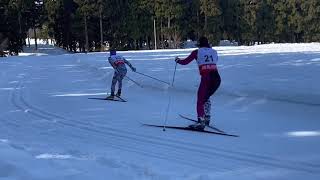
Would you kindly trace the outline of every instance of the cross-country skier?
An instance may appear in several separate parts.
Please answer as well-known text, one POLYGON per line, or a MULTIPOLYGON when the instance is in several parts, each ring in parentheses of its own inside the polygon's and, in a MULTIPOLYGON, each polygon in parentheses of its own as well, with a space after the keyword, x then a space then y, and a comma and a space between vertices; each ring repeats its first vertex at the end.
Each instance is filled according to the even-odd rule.
POLYGON ((130 62, 126 60, 123 56, 119 55, 117 55, 116 50, 110 50, 110 55, 108 58, 108 60, 111 65, 114 69, 115 70, 112 81, 111 88, 111 95, 106 98, 109 99, 114 99, 115 93, 115 87, 118 81, 118 90, 116 94, 116 96, 120 97, 121 96, 122 82, 123 78, 126 76, 127 70, 125 63, 126 64, 130 67, 133 72, 137 71, 136 70, 136 68, 132 66, 130 62))
POLYGON ((186 59, 181 59, 178 57, 175 58, 176 63, 183 65, 188 64, 195 59, 198 65, 201 77, 201 81, 198 89, 197 96, 197 108, 198 122, 189 126, 191 128, 203 130, 207 124, 208 126, 210 122, 210 115, 211 105, 210 98, 220 86, 221 80, 217 67, 218 58, 217 51, 211 48, 206 37, 201 37, 198 42, 198 49, 191 52, 191 53, 186 59))

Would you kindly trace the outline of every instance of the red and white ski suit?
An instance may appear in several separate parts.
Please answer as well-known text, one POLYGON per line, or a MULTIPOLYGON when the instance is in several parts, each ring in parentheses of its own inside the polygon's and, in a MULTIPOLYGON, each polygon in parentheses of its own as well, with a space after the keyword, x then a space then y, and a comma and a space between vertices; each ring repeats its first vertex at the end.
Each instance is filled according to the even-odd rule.
POLYGON ((221 81, 221 79, 216 65, 218 61, 218 56, 216 50, 213 49, 208 47, 202 47, 198 49, 193 51, 192 51, 190 55, 186 58, 181 60, 178 60, 177 63, 184 65, 189 64, 191 61, 196 60, 199 67, 199 71, 201 76, 201 81, 198 89, 197 98, 197 113, 198 117, 204 117, 205 115, 210 116, 210 111, 211 105, 210 100, 210 96, 214 94, 217 89, 219 88, 221 81), (210 107, 206 107, 207 110, 205 111, 205 106, 209 106, 210 107))

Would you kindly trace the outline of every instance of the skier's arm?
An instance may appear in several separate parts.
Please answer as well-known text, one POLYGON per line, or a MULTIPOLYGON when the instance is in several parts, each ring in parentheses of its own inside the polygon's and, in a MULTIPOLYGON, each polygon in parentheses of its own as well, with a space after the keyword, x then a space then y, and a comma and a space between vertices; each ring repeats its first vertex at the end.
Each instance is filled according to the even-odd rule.
POLYGON ((131 69, 131 70, 135 72, 136 70, 136 68, 132 66, 132 64, 128 61, 125 59, 124 60, 125 64, 127 64, 131 69))
POLYGON ((191 52, 191 53, 187 58, 183 59, 178 58, 177 56, 176 61, 176 62, 182 65, 184 65, 188 64, 195 59, 197 59, 197 52, 199 51, 195 50, 191 52))
POLYGON ((112 61, 111 56, 110 58, 109 56, 108 61, 113 68, 116 69, 114 63, 112 61))

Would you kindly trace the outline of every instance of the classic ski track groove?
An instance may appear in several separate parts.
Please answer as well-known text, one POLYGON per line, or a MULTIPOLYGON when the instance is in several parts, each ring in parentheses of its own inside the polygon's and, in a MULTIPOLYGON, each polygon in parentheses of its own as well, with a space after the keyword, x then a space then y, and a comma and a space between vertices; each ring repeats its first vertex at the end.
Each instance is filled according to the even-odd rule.
MULTIPOLYGON (((176 158, 176 156, 167 156, 166 154, 160 155, 152 153, 146 153, 143 148, 135 148, 135 146, 127 145, 128 143, 123 144, 119 145, 118 141, 127 140, 135 140, 135 145, 142 145, 138 142, 146 143, 147 142, 140 139, 145 137, 142 136, 137 138, 130 137, 123 134, 132 134, 132 132, 118 133, 123 130, 105 127, 105 128, 101 130, 97 129, 92 125, 90 129, 90 124, 79 121, 64 118, 64 117, 42 110, 33 106, 25 100, 21 92, 22 88, 22 84, 20 81, 19 87, 15 88, 15 92, 13 94, 12 98, 12 102, 19 110, 23 111, 28 109, 30 114, 41 119, 47 120, 48 122, 52 122, 52 120, 58 118, 69 121, 75 124, 61 121, 58 121, 55 123, 65 126, 73 128, 73 129, 87 132, 94 133, 95 138, 99 138, 103 141, 105 146, 110 146, 111 140, 115 143, 112 144, 113 147, 127 151, 133 152, 150 156, 161 159, 170 160, 174 160, 183 164, 187 164, 194 167, 198 167, 202 169, 205 168, 207 169, 224 169, 220 171, 232 171, 235 169, 227 169, 212 165, 208 168, 207 165, 202 165, 201 162, 192 162, 188 161, 183 158, 176 158), (109 139, 104 138, 105 134, 113 137, 109 139), (78 126, 79 123, 85 126, 78 126), (106 129, 108 131, 102 131, 106 129)), ((172 147, 168 146, 160 146, 156 144, 152 146, 159 146, 159 148, 164 148, 164 147, 172 152, 172 147)), ((174 149, 179 155, 184 154, 176 150, 180 149, 174 149)), ((153 140, 149 142, 154 143, 153 140)), ((78 138, 81 140, 81 137, 78 138)), ((88 134, 92 136, 92 134, 88 134)))
POLYGON ((23 87, 21 81, 19 84, 19 88, 15 88, 11 101, 14 106, 23 111, 29 109, 29 113, 34 116, 51 122, 54 119, 59 119, 56 123, 61 125, 70 127, 74 129, 90 132, 96 134, 97 138, 101 138, 110 147, 110 140, 102 137, 106 135, 110 135, 115 143, 111 146, 121 149, 162 159, 170 160, 174 159, 178 162, 201 168, 212 169, 223 171, 234 171, 238 167, 229 168, 217 167, 214 163, 205 164, 211 161, 203 162, 204 161, 193 163, 182 158, 179 158, 175 156, 169 156, 166 154, 161 155, 153 153, 148 153, 144 152, 143 148, 137 148, 123 144, 119 145, 115 139, 126 140, 134 140, 134 143, 141 146, 141 143, 150 144, 154 146, 159 146, 159 148, 165 148, 172 152, 172 150, 179 155, 183 155, 185 150, 196 154, 197 156, 201 156, 209 158, 214 162, 215 156, 222 158, 239 161, 239 162, 247 164, 253 167, 257 165, 262 166, 266 166, 274 168, 281 168, 312 173, 319 172, 319 165, 297 161, 291 161, 274 158, 268 156, 253 154, 249 152, 238 152, 206 145, 202 145, 180 141, 167 139, 153 136, 154 137, 147 137, 137 133, 109 127, 94 126, 94 125, 75 120, 68 119, 64 117, 41 109, 33 106, 25 100, 22 93, 23 87), (203 150, 203 148, 210 149, 208 150, 203 150), (64 122, 66 121, 70 121, 72 123, 64 122), (65 121, 58 121, 63 120, 65 121))

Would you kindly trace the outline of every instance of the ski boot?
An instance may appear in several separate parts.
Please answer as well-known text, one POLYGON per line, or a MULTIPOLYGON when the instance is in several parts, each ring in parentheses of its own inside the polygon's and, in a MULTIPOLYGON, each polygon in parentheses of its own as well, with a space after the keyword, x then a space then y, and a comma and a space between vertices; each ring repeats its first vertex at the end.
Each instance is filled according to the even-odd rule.
POLYGON ((116 92, 116 96, 120 97, 121 95, 121 89, 118 89, 117 94, 116 92))
POLYGON ((210 99, 209 99, 205 102, 204 107, 205 117, 204 115, 205 124, 207 127, 210 123, 210 119, 211 115, 210 117, 211 112, 210 114, 211 110, 211 103, 210 99))
POLYGON ((206 125, 205 123, 206 123, 205 119, 202 117, 198 117, 198 122, 194 124, 190 125, 189 124, 189 128, 190 128, 201 131, 204 130, 204 129, 206 125))
POLYGON ((110 96, 106 97, 107 100, 113 100, 115 96, 114 93, 115 92, 111 92, 110 96))
POLYGON ((205 125, 208 126, 210 125, 210 121, 211 117, 210 115, 205 115, 204 117, 205 125))

